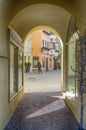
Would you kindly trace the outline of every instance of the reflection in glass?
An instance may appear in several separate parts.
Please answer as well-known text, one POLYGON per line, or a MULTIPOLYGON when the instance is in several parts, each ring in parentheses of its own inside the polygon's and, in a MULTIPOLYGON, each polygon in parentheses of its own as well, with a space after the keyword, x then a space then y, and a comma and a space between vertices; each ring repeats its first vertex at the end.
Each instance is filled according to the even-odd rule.
POLYGON ((15 73, 16 66, 15 61, 17 58, 16 51, 17 53, 17 48, 15 46, 11 45, 10 46, 10 96, 14 95, 17 89, 15 88, 17 87, 16 83, 17 79, 16 80, 17 76, 16 78, 16 71, 15 73))
POLYGON ((39 57, 33 57, 33 67, 36 68, 38 67, 39 57))
POLYGON ((19 50, 18 57, 18 88, 21 88, 23 84, 23 55, 22 51, 19 50))
POLYGON ((73 72, 71 68, 72 66, 74 70, 75 68, 75 54, 76 56, 75 52, 76 48, 76 44, 69 44, 68 47, 68 57, 69 55, 68 60, 68 80, 67 84, 68 88, 67 86, 68 91, 74 94, 75 92, 75 72, 73 72))

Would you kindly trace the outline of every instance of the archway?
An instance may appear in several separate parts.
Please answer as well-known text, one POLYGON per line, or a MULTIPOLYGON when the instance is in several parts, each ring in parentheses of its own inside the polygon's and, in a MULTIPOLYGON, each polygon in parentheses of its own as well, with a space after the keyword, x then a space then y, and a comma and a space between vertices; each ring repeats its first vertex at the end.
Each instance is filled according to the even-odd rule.
POLYGON ((57 31, 51 27, 47 26, 38 26, 34 28, 29 31, 26 36, 24 40, 24 44, 25 44, 27 39, 28 39, 29 35, 30 35, 34 32, 38 30, 44 30, 42 29, 47 30, 48 30, 55 34, 59 40, 59 41, 61 45, 61 87, 63 92, 64 89, 63 85, 64 87, 63 82, 63 56, 64 54, 63 49, 64 45, 62 41, 61 37, 57 31))
MULTIPOLYGON (((73 18, 72 18, 70 13, 62 8, 58 6, 50 4, 33 4, 35 5, 31 5, 27 7, 26 7, 20 11, 19 11, 17 15, 12 19, 10 24, 11 24, 22 38, 24 40, 25 37, 28 32, 28 30, 32 30, 30 29, 37 27, 35 26, 39 26, 43 25, 51 27, 55 29, 59 34, 64 44, 63 50, 64 54, 63 57, 64 55, 64 67, 63 65, 64 69, 64 72, 63 77, 65 77, 66 77, 66 64, 67 64, 65 59, 66 55, 66 48, 65 44, 68 40, 68 39, 70 36, 71 31, 75 31, 73 30, 74 20, 73 18), (28 15, 27 13, 28 11, 28 15)), ((66 83, 66 79, 64 78, 63 81, 63 83, 64 81, 63 86, 64 84, 63 91, 67 90, 65 89, 66 83)))
MULTIPOLYGON (((71 19, 71 14, 74 16, 78 17, 80 16, 82 12, 80 14, 79 12, 81 11, 80 8, 75 8, 77 7, 81 7, 82 9, 82 4, 79 6, 76 5, 80 3, 73 1, 69 2, 65 0, 66 1, 61 1, 59 0, 54 2, 49 0, 47 1, 42 0, 44 1, 39 2, 39 0, 35 1, 36 2, 30 1, 26 1, 28 0, 22 1, 22 0, 17 2, 16 0, 12 0, 7 2, 4 1, 6 0, 1 0, 0 3, 1 3, 0 6, 1 8, 0 15, 2 18, 1 20, 0 18, 1 28, 2 32, 1 33, 0 44, 1 42, 0 51, 0 55, 1 65, 0 63, 1 68, 2 78, 0 78, 2 85, 0 92, 0 99, 4 98, 3 99, 3 101, 0 101, 1 103, 1 110, 3 110, 5 106, 6 109, 5 114, 3 111, 1 115, 2 119, 1 120, 2 126, 5 124, 13 112, 17 104, 21 98, 22 93, 19 97, 19 95, 21 92, 22 91, 18 92, 17 96, 13 98, 10 104, 8 102, 8 90, 9 86, 8 79, 8 59, 9 61, 8 49, 7 30, 9 24, 10 24, 14 27, 16 31, 21 37, 24 41, 24 38, 28 31, 35 27, 39 25, 47 25, 52 27, 57 31, 58 31, 61 36, 64 43, 67 42, 68 38, 67 38, 70 34, 73 23, 71 19), (24 18, 22 14, 21 17, 21 18, 16 17, 21 11, 25 11, 26 10, 22 10, 27 7, 28 5, 29 11, 28 10, 29 16, 28 20, 27 19, 21 19, 24 18), (42 14, 42 13, 45 9, 47 13, 44 14, 44 15, 38 15, 34 15, 37 8, 38 8, 37 12, 36 13, 38 12, 38 14, 42 14), (58 17, 59 12, 60 12, 65 15, 64 16, 58 17), (28 24, 23 24, 25 20, 26 20, 28 24), (64 10, 65 8, 68 11, 64 12, 64 10), (29 24, 28 21, 29 19, 30 20, 29 24), (39 4, 36 6, 37 5, 35 5, 33 4, 39 4), (50 14, 50 18, 48 15, 49 14, 50 14), (47 18, 46 16, 45 14, 47 14, 47 18), (45 19, 43 22, 43 18, 45 19), (39 5, 40 5, 39 7, 37 6, 39 5), (39 19, 39 21, 36 20, 39 19), (60 6, 61 8, 58 7, 60 6), (33 14, 34 16, 31 15, 33 14), (3 96, 5 95, 6 97, 3 96), (46 5, 46 9, 45 7, 46 5), (63 7, 64 9, 62 9, 63 7), (48 11, 49 9, 49 13, 48 11), (53 10, 53 14, 52 12, 53 10), (35 18, 35 22, 34 20, 35 18), (17 21, 17 25, 16 23, 17 21), (7 71, 7 75, 6 73, 7 71), (4 105, 3 103, 4 101, 4 105), (52 5, 49 5, 50 4, 52 5), (71 13, 68 13, 69 12, 71 13), (4 87, 5 86, 7 87, 4 87), (11 114, 8 114, 9 113, 11 114), (4 115, 6 116, 3 116, 4 115)), ((65 45, 63 49, 64 51, 64 60, 66 57, 66 50, 65 45)), ((65 61, 64 64, 64 73, 66 73, 66 69, 65 66, 67 65, 65 61)), ((66 82, 64 78, 64 86, 66 82)), ((64 74, 64 76, 66 79, 66 74, 64 74)))

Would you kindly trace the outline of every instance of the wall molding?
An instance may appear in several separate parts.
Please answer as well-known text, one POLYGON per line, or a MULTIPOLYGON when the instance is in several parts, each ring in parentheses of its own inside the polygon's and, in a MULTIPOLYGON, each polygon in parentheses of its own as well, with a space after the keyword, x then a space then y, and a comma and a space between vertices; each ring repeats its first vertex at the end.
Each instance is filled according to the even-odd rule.
POLYGON ((0 56, 0 58, 7 59, 9 58, 6 56, 0 56))

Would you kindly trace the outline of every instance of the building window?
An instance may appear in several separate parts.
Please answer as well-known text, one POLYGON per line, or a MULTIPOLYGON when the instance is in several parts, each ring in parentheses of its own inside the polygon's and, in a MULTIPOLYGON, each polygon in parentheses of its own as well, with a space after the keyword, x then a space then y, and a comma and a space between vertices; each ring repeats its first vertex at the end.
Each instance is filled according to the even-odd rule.
POLYGON ((17 74, 17 60, 18 62, 17 58, 18 52, 18 48, 15 46, 11 44, 10 47, 10 97, 11 97, 16 93, 18 89, 16 88, 18 88, 17 81, 17 77, 18 79, 17 74))
POLYGON ((18 53, 18 88, 21 88, 23 85, 23 54, 21 50, 19 50, 18 53))
POLYGON ((50 43, 48 43, 48 47, 50 50, 50 43))
POLYGON ((33 57, 33 67, 36 68, 38 67, 39 57, 33 57))
POLYGON ((46 39, 45 42, 45 48, 47 44, 46 43, 46 39))
POLYGON ((43 56, 42 61, 42 65, 44 69, 45 67, 45 58, 43 56))
POLYGON ((42 39, 42 45, 44 48, 44 39, 42 39))
POLYGON ((48 47, 48 40, 47 42, 47 49, 48 47))
POLYGON ((52 58, 50 58, 50 68, 52 68, 52 58))

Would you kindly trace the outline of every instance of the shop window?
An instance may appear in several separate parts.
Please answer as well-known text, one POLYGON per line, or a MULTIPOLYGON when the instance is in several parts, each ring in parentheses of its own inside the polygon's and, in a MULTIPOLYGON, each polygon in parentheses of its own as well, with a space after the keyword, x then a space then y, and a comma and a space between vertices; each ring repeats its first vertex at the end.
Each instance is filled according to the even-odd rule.
POLYGON ((21 50, 19 50, 18 53, 18 88, 21 88, 23 85, 23 54, 21 50))
MULTIPOLYGON (((9 102, 13 99, 23 85, 23 50, 24 50, 21 38, 20 38, 14 30, 14 29, 10 27, 12 29, 8 29, 9 37, 9 46, 8 50, 9 60, 8 64, 9 62, 9 69, 8 67, 9 71, 9 75, 8 80, 9 88, 8 92, 9 90, 9 94, 8 96, 9 102)), ((26 61, 26 57, 24 57, 25 59, 26 61)))
POLYGON ((69 44, 68 47, 68 78, 67 82, 68 88, 67 86, 68 91, 74 94, 75 94, 75 72, 72 71, 71 66, 75 71, 75 61, 76 53, 75 55, 76 49, 76 44, 75 43, 73 44, 69 44))
POLYGON ((50 68, 52 68, 52 58, 50 58, 50 68))
POLYGON ((15 46, 11 44, 10 47, 10 97, 12 97, 17 91, 17 60, 18 48, 15 46))
POLYGON ((45 58, 43 56, 42 61, 42 65, 44 69, 45 67, 45 58))
POLYGON ((38 67, 39 57, 33 57, 33 67, 36 68, 38 67))

